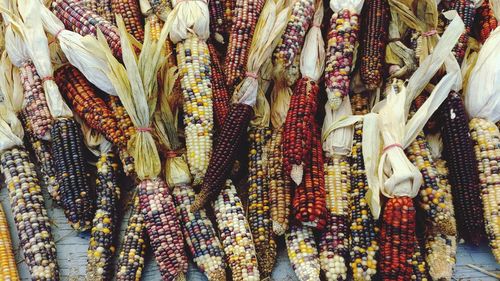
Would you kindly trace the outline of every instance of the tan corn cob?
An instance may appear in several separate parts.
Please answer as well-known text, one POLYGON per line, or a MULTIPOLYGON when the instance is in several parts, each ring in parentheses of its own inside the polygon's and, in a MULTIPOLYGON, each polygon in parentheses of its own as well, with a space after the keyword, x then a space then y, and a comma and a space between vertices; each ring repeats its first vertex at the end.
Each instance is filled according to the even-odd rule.
POLYGON ((0 280, 7 281, 16 281, 20 280, 15 259, 9 228, 2 205, 0 203, 0 280))
POLYGON ((312 227, 292 225, 287 232, 285 240, 291 265, 300 281, 320 281, 320 264, 312 227))

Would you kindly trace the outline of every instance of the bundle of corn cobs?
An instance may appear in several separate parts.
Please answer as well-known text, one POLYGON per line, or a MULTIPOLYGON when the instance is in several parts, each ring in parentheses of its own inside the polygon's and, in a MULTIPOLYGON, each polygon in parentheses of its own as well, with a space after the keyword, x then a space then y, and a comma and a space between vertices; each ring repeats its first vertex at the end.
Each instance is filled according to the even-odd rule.
POLYGON ((18 271, 15 251, 21 252, 32 280, 66 280, 58 264, 86 268, 84 280, 140 280, 144 272, 146 249, 151 248, 163 280, 184 280, 191 262, 210 280, 270 280, 279 247, 285 247, 298 280, 452 280, 458 241, 476 246, 488 242, 496 259, 500 264, 500 67, 499 0, 443 0, 438 4, 433 0, 215 0, 211 1, 155 0, 4 0, 0 5, 1 20, 0 101, 0 167, 4 179, 0 212, 0 280, 24 280, 28 274, 18 271), (61 208, 75 232, 90 232, 86 266, 58 256, 50 208, 61 208), (20 240, 15 250, 11 240, 20 240))

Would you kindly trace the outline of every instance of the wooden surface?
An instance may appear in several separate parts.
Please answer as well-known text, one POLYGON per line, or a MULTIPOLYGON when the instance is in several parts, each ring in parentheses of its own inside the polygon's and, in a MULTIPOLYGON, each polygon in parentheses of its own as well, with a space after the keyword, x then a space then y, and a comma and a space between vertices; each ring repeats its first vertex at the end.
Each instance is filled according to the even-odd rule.
MULTIPOLYGON (((66 222, 63 212, 59 209, 55 209, 50 199, 46 196, 46 200, 50 218, 53 220, 52 230, 56 240, 58 257, 62 280, 85 280, 86 258, 87 245, 89 238, 88 234, 79 234, 72 230, 66 222)), ((457 257, 457 264, 454 277, 455 280, 468 280, 481 281, 500 280, 495 278, 490 277, 467 266, 467 264, 472 264, 500 275, 500 267, 495 261, 487 245, 483 245, 477 248, 463 245, 460 244, 457 257)), ((16 258, 21 275, 24 280, 30 280, 28 270, 19 251, 17 235, 10 210, 10 206, 6 188, 2 188, 0 192, 0 202, 4 208, 10 225, 11 234, 14 240, 14 246, 16 250, 16 258)), ((278 281, 298 281, 289 263, 284 246, 283 241, 278 241, 279 247, 278 261, 272 276, 273 280, 278 281)), ((161 280, 154 261, 148 254, 146 269, 142 280, 161 280)), ((195 266, 191 264, 189 269, 188 276, 188 281, 199 281, 206 280, 204 276, 198 272, 195 266)), ((122 233, 126 226, 126 223, 122 223, 122 233)), ((126 222, 128 215, 128 210, 124 218, 124 222, 126 222)))

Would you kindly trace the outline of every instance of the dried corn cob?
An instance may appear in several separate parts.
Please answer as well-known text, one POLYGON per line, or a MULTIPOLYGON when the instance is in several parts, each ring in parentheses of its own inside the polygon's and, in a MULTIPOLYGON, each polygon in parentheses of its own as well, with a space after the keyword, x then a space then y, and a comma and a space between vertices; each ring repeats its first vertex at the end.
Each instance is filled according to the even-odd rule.
POLYGON ((497 261, 500 261, 500 179, 498 159, 498 155, 500 155, 500 134, 498 129, 495 124, 484 119, 480 118, 473 118, 469 124, 471 136, 474 144, 474 148, 479 174, 481 194, 484 210, 484 215, 486 226, 486 232, 494 255, 497 261))
POLYGON ((323 157, 321 141, 319 137, 320 133, 315 123, 314 126, 311 130, 313 134, 311 153, 310 161, 308 161, 304 170, 304 181, 298 186, 296 188, 293 200, 293 208, 295 212, 295 218, 303 224, 320 230, 324 228, 326 224, 326 198, 323 157))
POLYGON ((111 275, 111 267, 115 249, 113 241, 116 233, 117 223, 117 205, 120 195, 120 188, 117 181, 118 166, 115 160, 115 155, 110 152, 100 154, 97 164, 96 195, 97 199, 96 212, 92 225, 91 234, 87 256, 87 278, 94 280, 108 280, 111 275))
POLYGON ((440 108, 442 118, 442 135, 444 148, 443 155, 447 161, 449 170, 449 180, 452 187, 452 193, 458 230, 460 234, 466 241, 477 245, 484 236, 484 231, 483 208, 480 196, 479 175, 474 153, 473 142, 470 136, 468 128, 468 118, 461 98, 456 92, 451 92, 440 108))
POLYGON ((276 245, 272 231, 269 208, 269 185, 266 172, 267 168, 264 150, 265 145, 270 136, 271 132, 269 128, 265 128, 252 125, 249 130, 249 155, 249 165, 248 181, 249 185, 248 196, 248 220, 254 241, 261 278, 269 277, 274 266, 276 255, 276 245))
POLYGON ((206 203, 215 199, 222 188, 233 167, 238 149, 246 136, 247 129, 253 114, 253 110, 251 106, 241 103, 235 103, 232 106, 220 132, 219 139, 215 145, 208 169, 199 193, 197 194, 196 199, 192 206, 193 211, 201 209, 206 203))
POLYGON ((50 142, 43 140, 37 138, 34 134, 32 130, 31 124, 27 118, 24 112, 19 115, 25 131, 25 143, 31 147, 31 149, 35 155, 36 160, 40 167, 40 171, 42 175, 46 186, 52 199, 57 203, 59 203, 59 185, 57 181, 54 165, 52 158, 51 147, 50 142))
POLYGON ((216 219, 220 234, 222 244, 227 257, 228 263, 231 268, 232 277, 234 281, 256 281, 260 280, 255 249, 249 225, 244 213, 243 207, 241 201, 238 196, 235 188, 231 180, 227 180, 224 187, 213 204, 213 208, 215 213, 216 219))
POLYGON ((124 21, 127 32, 140 42, 144 42, 144 31, 141 11, 137 0, 111 0, 111 4, 113 13, 121 15, 124 21))
POLYGON ((113 13, 111 4, 111 0, 84 0, 83 2, 85 6, 102 17, 106 20, 114 24, 115 18, 114 14, 113 13))
POLYGON ((9 191, 11 207, 25 261, 29 268, 32 280, 59 280, 59 271, 56 256, 56 247, 51 232, 50 223, 48 218, 40 185, 39 184, 34 164, 31 162, 27 153, 23 148, 13 148, 4 152, 1 156, 1 168, 5 178, 5 182, 9 191))
POLYGON ((282 146, 282 135, 283 129, 281 128, 273 130, 272 135, 269 142, 268 141, 269 147, 267 148, 268 164, 269 192, 270 212, 274 235, 283 235, 288 228, 288 219, 291 209, 291 180, 284 172, 282 161, 283 157, 282 146))
POLYGON ((55 122, 51 131, 52 143, 52 153, 57 180, 59 183, 59 189, 60 203, 71 226, 76 230, 82 231, 90 228, 95 209, 85 167, 85 162, 83 156, 83 151, 82 134, 80 128, 74 120, 69 118, 59 118, 55 122))
POLYGON ((464 58, 467 47, 469 36, 471 32, 474 23, 475 11, 475 2, 472 0, 454 0, 450 8, 456 10, 458 14, 464 22, 465 26, 465 31, 460 37, 458 41, 453 50, 453 52, 459 64, 461 64, 464 58))
POLYGON ((230 93, 232 93, 237 85, 243 80, 247 66, 247 61, 252 40, 254 32, 260 13, 264 6, 265 1, 261 0, 235 0, 234 13, 232 20, 232 26, 229 38, 228 48, 226 55, 225 68, 227 88, 230 93))
POLYGON ((385 48, 388 40, 389 6, 387 0, 372 0, 365 3, 362 14, 363 18, 362 28, 360 41, 361 53, 361 66, 360 70, 361 78, 366 87, 371 90, 375 89, 381 86, 384 75, 384 66, 385 48))
POLYGON ((348 241, 349 207, 350 175, 350 168, 347 156, 335 155, 326 159, 324 164, 326 197, 326 204, 328 211, 328 218, 325 230, 321 235, 319 244, 321 269, 325 272, 326 279, 334 281, 339 280, 347 280, 348 275, 349 239, 348 241))
POLYGON ((144 259, 146 246, 144 241, 146 233, 145 230, 144 217, 142 214, 138 195, 133 200, 132 213, 131 213, 121 246, 122 247, 118 258, 116 278, 119 281, 138 281, 141 279, 142 271, 144 267, 144 259))
POLYGON ((477 8, 477 15, 475 18, 476 22, 475 25, 480 29, 478 30, 480 42, 484 44, 484 43, 489 36, 492 31, 498 26, 498 22, 494 16, 493 11, 490 6, 489 0, 484 0, 481 5, 481 6, 477 8))
POLYGON ((369 104, 370 106, 369 96, 365 93, 354 93, 351 97, 351 102, 352 110, 354 115, 364 115, 368 113, 369 113, 369 104))
POLYGON ((411 280, 424 281, 432 280, 430 278, 428 265, 425 260, 425 257, 418 242, 417 242, 415 246, 415 251, 411 259, 411 264, 413 272, 412 273, 411 280))
POLYGON ((189 166, 194 179, 195 184, 200 183, 204 176, 208 166, 212 150, 213 124, 212 92, 211 87, 211 80, 210 57, 207 45, 203 40, 195 36, 190 37, 176 44, 178 62, 184 101, 183 105, 187 155, 189 166))
POLYGON ((288 231, 287 231, 285 240, 291 265, 300 281, 320 281, 320 264, 313 231, 312 228, 305 226, 291 225, 288 231))
POLYGON ((399 197, 389 198, 385 206, 383 213, 383 219, 381 224, 380 241, 380 265, 379 269, 383 280, 410 280, 413 273, 413 269, 410 261, 415 253, 415 247, 417 243, 415 232, 416 224, 415 214, 416 214, 412 198, 406 197, 399 197))
POLYGON ((434 280, 451 280, 453 272, 454 267, 456 262, 456 249, 457 251, 456 236, 448 236, 443 234, 435 233, 429 235, 426 239, 425 244, 426 256, 426 260, 429 266, 429 273, 433 281, 434 280))
POLYGON ((225 17, 224 23, 224 27, 227 34, 226 36, 229 38, 229 34, 232 29, 233 23, 234 14, 236 2, 236 0, 223 0, 224 14, 224 19, 225 17))
POLYGON ((226 88, 226 78, 215 46, 212 42, 208 42, 208 48, 210 53, 212 65, 211 84, 212 85, 213 103, 214 119, 219 131, 228 114, 230 109, 230 95, 226 88))
POLYGON ((421 171, 424 181, 420 189, 419 195, 419 202, 420 206, 426 213, 426 219, 430 221, 434 229, 440 233, 448 235, 456 235, 456 224, 453 209, 452 199, 450 191, 443 186, 438 178, 434 160, 431 154, 429 146, 423 132, 420 132, 410 146, 406 150, 407 158, 421 171))
POLYGON ((119 127, 114 117, 112 112, 98 94, 98 90, 94 88, 76 68, 70 65, 65 65, 58 69, 55 74, 55 79, 59 88, 65 97, 70 103, 74 111, 93 129, 103 134, 105 138, 122 149, 127 147, 127 140, 119 127))
MULTIPOLYGON (((150 28, 151 36, 152 39, 156 41, 159 39, 163 23, 157 15, 153 13, 152 13, 147 16, 146 20, 146 24, 148 24, 150 28)), ((170 56, 168 57, 173 57, 172 50, 172 43, 168 39, 165 45, 166 47, 170 48, 166 53, 170 56)))
POLYGON ((222 246, 216 234, 212 224, 207 215, 204 209, 194 212, 190 212, 191 205, 194 201, 195 193, 192 187, 188 185, 176 185, 173 189, 173 196, 176 203, 177 214, 179 215, 187 245, 194 261, 210 280, 216 280, 225 281, 225 269, 226 265, 222 246))
POLYGON ((6 217, 3 209, 0 204, 0 279, 6 281, 16 281, 20 280, 15 259, 14 254, 12 243, 6 217))
POLYGON ((351 214, 350 235, 349 241, 351 266, 354 280, 370 280, 376 273, 377 264, 376 255, 379 247, 376 239, 378 228, 372 214, 365 197, 368 190, 368 186, 362 149, 362 144, 363 124, 359 121, 354 128, 354 133, 353 146, 351 158, 351 192, 349 198, 349 206, 351 214))
POLYGON ((184 252, 184 245, 181 227, 177 218, 174 202, 166 183, 160 177, 153 180, 144 180, 138 185, 141 210, 145 220, 146 231, 151 241, 151 245, 163 279, 168 280, 182 280, 187 270, 188 263, 187 258, 184 252))
POLYGON ((42 80, 35 69, 35 65, 30 61, 25 61, 19 69, 20 71, 20 76, 24 91, 24 98, 25 102, 24 111, 27 119, 31 124, 32 130, 36 137, 40 139, 48 139, 48 135, 52 126, 53 120, 48 105, 42 85, 42 80))
POLYGON ((88 35, 97 35, 97 27, 101 30, 107 41, 115 57, 121 59, 121 45, 118 30, 114 25, 83 5, 82 1, 72 0, 56 0, 52 2, 52 8, 54 13, 63 23, 67 29, 75 32, 83 36, 88 35))
POLYGON ((226 32, 225 19, 225 9, 223 0, 217 0, 213 1, 209 1, 208 5, 210 13, 210 32, 216 42, 223 44, 227 41, 228 37, 228 33, 226 32))
POLYGON ((334 11, 330 20, 330 25, 327 37, 326 61, 325 70, 325 80, 326 90, 329 96, 329 103, 332 109, 339 109, 343 98, 349 94, 350 86, 350 75, 353 68, 353 58, 359 30, 359 14, 355 11, 354 7, 350 8, 345 8, 338 11, 334 11))

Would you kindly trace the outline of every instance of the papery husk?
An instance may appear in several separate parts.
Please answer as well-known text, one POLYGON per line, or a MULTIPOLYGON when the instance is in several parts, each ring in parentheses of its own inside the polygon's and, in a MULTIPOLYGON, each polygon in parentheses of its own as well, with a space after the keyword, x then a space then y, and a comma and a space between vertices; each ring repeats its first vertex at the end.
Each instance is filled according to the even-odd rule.
POLYGON ((103 135, 91 128, 77 115, 75 115, 74 119, 80 126, 82 133, 84 143, 87 148, 90 152, 96 156, 100 156, 102 152, 108 152, 111 150, 112 144, 105 139, 103 135))
POLYGON ((174 27, 170 33, 170 38, 174 44, 188 38, 193 33, 201 39, 205 41, 210 37, 209 23, 210 17, 207 0, 172 0, 173 5, 173 9, 168 16, 166 23, 174 27))
POLYGON ((325 65, 325 48, 320 26, 322 22, 324 13, 324 9, 322 5, 319 5, 316 10, 314 16, 313 21, 313 25, 306 35, 304 44, 300 58, 300 71, 303 77, 307 77, 314 81, 318 81, 322 75, 325 65))
POLYGON ((390 75, 389 79, 394 78, 400 78, 412 73, 417 68, 417 64, 415 56, 415 52, 411 49, 407 47, 400 41, 401 35, 403 33, 406 31, 406 26, 401 22, 400 17, 395 11, 395 9, 391 9, 391 15, 392 19, 389 25, 389 39, 386 50, 386 57, 385 59, 387 64, 390 65, 389 70, 390 75))
POLYGON ((22 83, 20 79, 19 69, 12 64, 8 55, 7 51, 3 51, 0 61, 0 87, 1 103, 5 104, 15 112, 13 113, 19 114, 22 110, 24 101, 23 88, 22 83))
POLYGON ((465 91, 467 90, 467 85, 469 81, 470 76, 473 70, 478 58, 478 54, 480 49, 480 45, 479 41, 478 41, 472 37, 468 37, 468 44, 461 67, 462 71, 463 83, 462 87, 463 91, 463 94, 466 95, 465 91))
POLYGON ((289 107, 292 94, 292 90, 287 85, 283 86, 282 84, 278 85, 276 84, 281 83, 287 83, 283 80, 278 80, 280 81, 276 81, 271 96, 271 112, 270 117, 273 128, 281 128, 284 124, 289 107))
POLYGON ((269 127, 270 119, 270 106, 268 101, 262 88, 262 82, 261 84, 257 94, 256 103, 254 107, 254 116, 250 123, 252 126, 259 127, 269 127))
POLYGON ((341 121, 352 115, 351 105, 349 96, 346 96, 337 110, 333 110, 328 101, 325 105, 325 116, 322 129, 322 147, 328 157, 333 157, 333 155, 350 155, 351 152, 354 130, 352 126, 343 126, 341 121))
MULTIPOLYGON (((254 32, 248 58, 246 72, 258 75, 262 66, 271 56, 285 28, 290 11, 290 7, 284 7, 284 0, 271 0, 267 1, 261 13, 254 32)), ((252 106, 256 104, 258 88, 258 79, 247 75, 241 83, 236 88, 231 101, 246 104, 252 106)))

